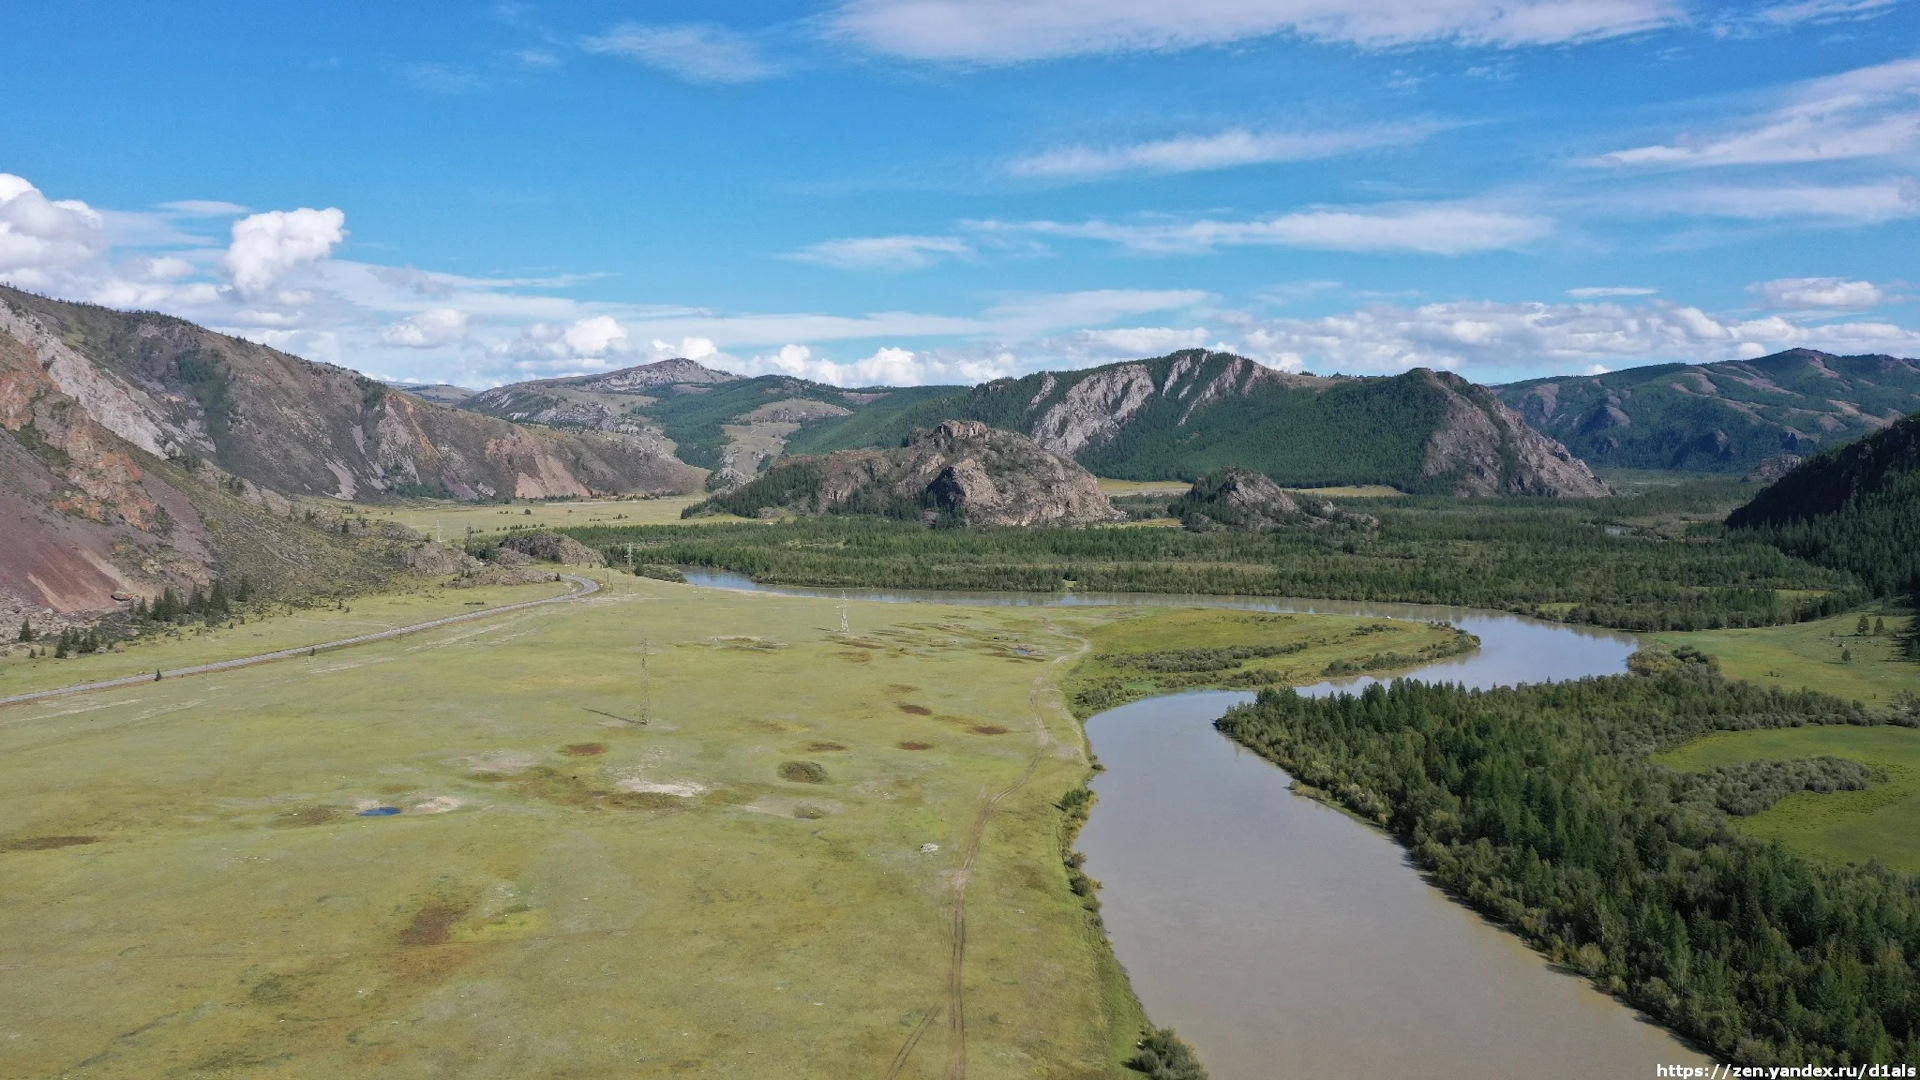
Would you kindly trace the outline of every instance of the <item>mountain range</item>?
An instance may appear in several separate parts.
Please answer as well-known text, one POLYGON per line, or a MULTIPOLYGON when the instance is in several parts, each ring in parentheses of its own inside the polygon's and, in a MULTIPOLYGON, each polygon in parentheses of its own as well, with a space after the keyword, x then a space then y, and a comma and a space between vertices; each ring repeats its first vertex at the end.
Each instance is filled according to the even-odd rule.
POLYGON ((1597 375, 1530 380, 1498 388, 1502 399, 1538 430, 1561 441, 1574 453, 1595 466, 1712 472, 1750 472, 1782 454, 1802 458, 1885 427, 1920 408, 1920 361, 1881 355, 1838 356, 1809 349, 1796 349, 1750 360, 1695 365, 1662 364, 1597 375))

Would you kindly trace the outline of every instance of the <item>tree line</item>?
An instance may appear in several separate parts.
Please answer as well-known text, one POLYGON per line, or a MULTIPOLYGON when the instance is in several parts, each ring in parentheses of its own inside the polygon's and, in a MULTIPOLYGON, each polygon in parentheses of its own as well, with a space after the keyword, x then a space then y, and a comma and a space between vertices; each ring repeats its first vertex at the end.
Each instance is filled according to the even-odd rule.
POLYGON ((1270 688, 1217 722, 1223 732, 1285 768, 1302 784, 1389 828, 1439 884, 1547 952, 1726 1060, 1763 1064, 1920 1062, 1920 883, 1877 865, 1858 867, 1819 863, 1734 831, 1730 815, 1764 805, 1790 791, 1846 788, 1865 779, 1856 768, 1816 760, 1690 776, 1657 766, 1650 755, 1710 731, 1820 724, 1920 723, 1920 705, 1907 699, 1889 713, 1825 696, 1728 682, 1701 663, 1679 663, 1655 673, 1485 691, 1407 681, 1317 700, 1270 688))

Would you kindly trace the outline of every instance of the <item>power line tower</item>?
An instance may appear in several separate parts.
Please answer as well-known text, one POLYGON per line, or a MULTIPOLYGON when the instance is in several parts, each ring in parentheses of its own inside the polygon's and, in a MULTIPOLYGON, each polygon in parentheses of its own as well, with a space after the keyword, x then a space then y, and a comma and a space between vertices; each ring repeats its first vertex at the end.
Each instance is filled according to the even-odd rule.
POLYGON ((650 647, 648 639, 643 636, 641 643, 640 663, 641 667, 641 685, 639 721, 643 726, 651 721, 651 686, 649 660, 650 647))

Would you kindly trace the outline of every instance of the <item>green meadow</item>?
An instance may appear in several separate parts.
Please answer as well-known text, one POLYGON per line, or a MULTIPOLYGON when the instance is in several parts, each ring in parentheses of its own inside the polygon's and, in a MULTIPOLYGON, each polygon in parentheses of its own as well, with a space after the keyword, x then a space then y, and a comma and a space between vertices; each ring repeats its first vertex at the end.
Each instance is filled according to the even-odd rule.
MULTIPOLYGON (((1269 626, 1242 612, 1023 609, 855 603, 846 634, 833 601, 716 591, 595 572, 613 587, 587 598, 323 655, 0 709, 0 968, 0 1076, 145 1077, 533 1076, 936 1077, 962 1062, 971 1077, 1114 1077, 1145 1021, 1062 859, 1069 823, 1057 804, 1090 775, 1085 742, 1057 687, 1081 657, 1148 645, 1316 641, 1285 656, 1302 674, 1362 656, 1354 631, 1374 620, 1290 616, 1269 626)), ((9 683, 95 680, 140 651, 166 665, 341 635, 346 619, 431 617, 466 590, 429 590, 290 615, 237 627, 7 673, 9 683)), ((506 602, 552 587, 528 586, 488 600, 506 602)))
POLYGON ((1883 771, 1887 780, 1871 782, 1865 790, 1823 794, 1807 792, 1793 794, 1762 813, 1738 820, 1741 828, 1750 834, 1778 841, 1801 854, 1843 862, 1864 863, 1876 859, 1895 869, 1920 872, 1920 730, 1890 726, 1860 727, 1814 726, 1719 733, 1696 740, 1656 759, 1670 767, 1693 770, 1757 760, 1781 760, 1828 755, 1859 761, 1883 771))
POLYGON ((1902 691, 1920 692, 1920 663, 1902 658, 1894 631, 1907 627, 1910 615, 1873 608, 1867 612, 1869 620, 1883 619, 1887 634, 1856 636, 1859 611, 1818 620, 1760 628, 1659 634, 1654 638, 1670 647, 1688 645, 1717 658, 1727 676, 1786 689, 1808 688, 1876 707, 1885 707, 1902 691))

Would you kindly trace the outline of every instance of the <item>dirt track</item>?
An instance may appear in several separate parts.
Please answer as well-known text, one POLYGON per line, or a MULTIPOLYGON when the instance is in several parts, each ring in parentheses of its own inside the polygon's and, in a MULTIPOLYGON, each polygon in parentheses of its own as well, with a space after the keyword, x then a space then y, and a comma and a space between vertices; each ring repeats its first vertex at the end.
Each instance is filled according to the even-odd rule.
POLYGON ((294 658, 397 637, 446 625, 482 619, 544 605, 571 602, 599 591, 601 585, 589 579, 562 573, 562 578, 580 587, 564 595, 454 615, 363 635, 212 663, 59 688, 0 698, 0 707, 16 704, 173 678, 218 672, 263 663, 294 658))

